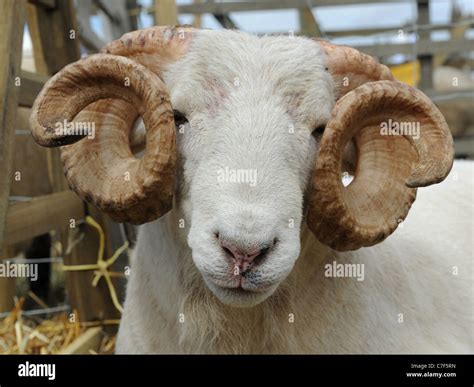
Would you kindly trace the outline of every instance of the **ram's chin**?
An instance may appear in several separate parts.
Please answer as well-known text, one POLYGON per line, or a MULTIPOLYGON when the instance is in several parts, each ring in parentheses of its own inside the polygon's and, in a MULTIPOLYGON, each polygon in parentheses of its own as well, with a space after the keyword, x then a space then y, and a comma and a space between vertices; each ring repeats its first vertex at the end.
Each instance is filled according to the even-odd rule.
POLYGON ((217 298, 223 303, 232 307, 249 308, 257 305, 264 301, 271 296, 278 286, 278 284, 275 285, 262 291, 256 291, 246 290, 242 288, 225 288, 217 285, 205 279, 205 281, 208 287, 217 298))

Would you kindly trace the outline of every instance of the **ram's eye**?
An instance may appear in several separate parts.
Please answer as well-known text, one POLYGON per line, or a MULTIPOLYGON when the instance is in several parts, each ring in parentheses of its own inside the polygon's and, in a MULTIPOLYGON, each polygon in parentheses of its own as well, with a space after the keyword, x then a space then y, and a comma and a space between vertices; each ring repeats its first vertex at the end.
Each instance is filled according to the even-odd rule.
POLYGON ((315 136, 319 136, 322 135, 326 127, 326 125, 324 124, 318 126, 313 130, 312 134, 315 136))
POLYGON ((176 127, 178 128, 183 125, 187 123, 188 121, 183 113, 180 112, 176 110, 173 110, 175 123, 176 127))

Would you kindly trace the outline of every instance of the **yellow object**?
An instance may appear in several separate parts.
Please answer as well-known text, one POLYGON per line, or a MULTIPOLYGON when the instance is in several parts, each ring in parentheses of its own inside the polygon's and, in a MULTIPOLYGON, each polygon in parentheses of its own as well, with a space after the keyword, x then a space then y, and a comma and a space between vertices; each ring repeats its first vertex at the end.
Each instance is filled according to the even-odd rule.
POLYGON ((105 279, 114 305, 119 312, 123 314, 123 308, 120 304, 115 289, 111 280, 111 273, 108 269, 129 246, 128 240, 115 251, 111 258, 105 260, 103 259, 105 247, 105 235, 102 227, 90 216, 86 216, 86 223, 96 229, 99 234, 99 250, 96 264, 76 265, 63 265, 63 271, 71 271, 94 270, 95 275, 91 284, 95 287, 102 276, 105 279))
POLYGON ((391 72, 398 81, 405 83, 411 86, 417 86, 420 79, 420 65, 418 61, 414 61, 403 64, 390 67, 391 72))

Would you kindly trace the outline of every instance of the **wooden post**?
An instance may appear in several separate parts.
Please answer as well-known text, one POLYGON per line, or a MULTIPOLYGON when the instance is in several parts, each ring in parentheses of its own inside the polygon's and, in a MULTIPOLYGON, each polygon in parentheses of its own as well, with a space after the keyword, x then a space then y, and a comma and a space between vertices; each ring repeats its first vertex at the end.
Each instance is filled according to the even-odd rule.
POLYGON ((103 336, 102 327, 93 327, 88 329, 65 348, 60 351, 60 354, 64 355, 75 354, 90 354, 91 350, 98 352, 100 347, 101 340, 103 336))
MULTIPOLYGON (((66 272, 67 290, 71 306, 79 311, 81 321, 91 321, 120 318, 120 314, 116 309, 112 303, 110 293, 104 279, 101 279, 96 287, 92 287, 92 281, 94 277, 94 271, 78 271, 76 272, 66 272)), ((80 227, 84 233, 84 237, 78 246, 65 261, 65 264, 72 265, 96 264, 97 260, 97 255, 99 243, 98 233, 90 225, 85 225, 80 227)), ((109 258, 112 250, 111 231, 110 225, 104 218, 98 210, 89 205, 89 212, 92 217, 101 224, 107 237, 106 241, 105 258, 109 258)), ((120 302, 121 300, 121 291, 116 286, 119 281, 113 280, 120 302)))
POLYGON ((0 246, 3 245, 4 228, 10 189, 10 180, 15 129, 15 122, 20 88, 18 82, 20 80, 20 72, 24 18, 25 1, 6 0, 2 5, 2 12, 0 12, 0 97, 1 104, 0 117, 0 163, 1 167, 0 188, 0 246))
MULTIPOLYGON (((420 83, 419 87, 423 90, 428 90, 432 89, 433 83, 432 75, 433 71, 433 55, 417 55, 420 62, 420 83)), ((429 13, 429 0, 418 0, 417 3, 418 14, 417 23, 419 25, 425 25, 429 24, 430 20, 429 13)), ((422 29, 418 31, 419 39, 422 40, 430 39, 430 30, 422 29)))
MULTIPOLYGON (((129 15, 129 21, 130 27, 132 31, 138 29, 138 15, 129 15)), ((127 0, 126 4, 127 10, 128 11, 135 9, 138 7, 137 0, 127 0)))
MULTIPOLYGON (((202 24, 202 14, 197 14, 195 15, 193 20, 192 25, 197 28, 201 28, 202 24)), ((200 3, 204 0, 194 0, 193 3, 200 3)))
POLYGON ((101 9, 103 13, 102 21, 103 23, 103 31, 108 40, 112 40, 120 38, 125 33, 130 31, 131 29, 127 7, 126 0, 95 0, 95 5, 101 9))
MULTIPOLYGON (((62 0, 57 2, 57 7, 53 10, 47 12, 41 8, 28 6, 28 22, 33 46, 35 61, 38 65, 37 71, 42 74, 52 75, 66 65, 79 59, 79 36, 76 27, 74 8, 71 0, 62 0)), ((102 279, 97 287, 92 287, 93 271, 84 271, 82 272, 68 272, 66 276, 66 287, 72 308, 79 310, 81 321, 87 321, 101 319, 114 319, 120 317, 111 301, 108 289, 102 279)), ((88 226, 83 226, 84 238, 69 255, 64 258, 64 264, 69 265, 81 265, 96 262, 99 244, 96 231, 88 226)), ((48 167, 51 181, 54 191, 62 191, 67 189, 67 183, 64 177, 62 166, 59 155, 59 149, 52 149, 49 154, 48 167)), ((115 235, 119 232, 117 226, 107 221, 105 217, 91 206, 87 207, 98 223, 102 225, 107 236, 115 235)), ((106 257, 110 256, 115 246, 108 239, 105 252, 106 257)), ((69 219, 65 219, 64 228, 69 227, 69 219)), ((63 248, 67 247, 64 241, 63 248)), ((80 220, 73 216, 76 221, 80 220)))
POLYGON ((37 72, 42 74, 52 75, 68 64, 80 58, 79 43, 78 45, 79 36, 74 17, 74 8, 71 0, 62 0, 57 2, 55 10, 48 10, 28 4, 28 22, 32 41, 37 72))
MULTIPOLYGON (((20 72, 25 6, 25 0, 5 0, 2 4, 2 9, 0 13, 0 107, 0 165, 2 166, 0 176, 0 258, 7 258, 9 254, 4 243, 4 237, 10 187, 12 166, 12 160, 14 142, 16 114, 20 88, 18 82, 20 72)), ((9 278, 0 278, 0 312, 8 310, 12 308, 15 281, 9 278)))
POLYGON ((84 211, 82 201, 72 191, 63 191, 55 193, 36 197, 28 201, 14 203, 9 206, 7 218, 7 229, 5 235, 5 240, 7 244, 14 244, 31 239, 49 232, 51 230, 55 229, 59 231, 65 229, 69 224, 69 219, 83 219, 84 211))
POLYGON ((225 13, 226 14, 220 13, 215 13, 217 14, 213 14, 213 15, 220 24, 226 29, 238 29, 238 27, 229 15, 225 13))
POLYGON ((175 0, 155 0, 155 25, 174 25, 178 24, 178 13, 176 4, 175 0))
POLYGON ((322 35, 321 31, 317 22, 313 14, 312 9, 309 5, 307 7, 299 9, 300 30, 300 34, 305 36, 312 37, 321 37, 322 35))
MULTIPOLYGON (((32 42, 34 59, 36 68, 36 72, 42 75, 52 75, 68 64, 77 60, 80 58, 77 31, 75 28, 73 9, 71 0, 57 1, 57 7, 53 10, 46 10, 36 6, 29 4, 27 8, 27 19, 32 42)), ((48 149, 48 172, 52 186, 54 191, 60 191, 68 188, 61 166, 59 148, 48 149)))
MULTIPOLYGON (((12 310, 14 306, 14 297, 16 293, 16 279, 7 277, 0 277, 0 312, 8 312, 12 310)), ((3 259, 7 259, 13 257, 13 253, 12 248, 4 247, 0 252, 3 259)))

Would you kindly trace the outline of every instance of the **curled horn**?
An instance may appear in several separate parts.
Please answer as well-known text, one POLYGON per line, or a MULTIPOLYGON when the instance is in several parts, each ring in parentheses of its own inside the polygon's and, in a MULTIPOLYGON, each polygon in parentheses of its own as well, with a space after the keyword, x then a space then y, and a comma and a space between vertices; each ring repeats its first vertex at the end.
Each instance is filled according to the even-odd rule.
POLYGON ((416 196, 416 188, 441 182, 448 174, 453 164, 453 141, 446 121, 435 105, 419 90, 394 80, 387 67, 352 48, 319 42, 327 57, 327 66, 335 82, 339 97, 321 140, 321 145, 312 179, 313 188, 308 211, 308 225, 320 241, 337 250, 352 250, 379 243, 389 236, 406 216, 416 196), (350 140, 355 142, 358 157, 353 180, 347 187, 341 181, 343 151, 350 140), (398 137, 384 133, 383 126, 393 123, 408 123, 419 129, 418 133, 399 133, 398 137))
POLYGON ((195 31, 190 28, 153 27, 127 34, 106 46, 102 52, 68 65, 47 82, 34 104, 30 124, 33 136, 40 145, 51 147, 61 146, 61 155, 69 185, 85 200, 91 202, 117 221, 139 224, 156 219, 171 209, 174 186, 176 153, 175 144, 175 124, 168 91, 161 78, 166 67, 177 60, 186 53, 195 31), (129 137, 131 129, 138 115, 142 116, 146 130, 146 148, 144 158, 138 159, 131 153, 129 137))

